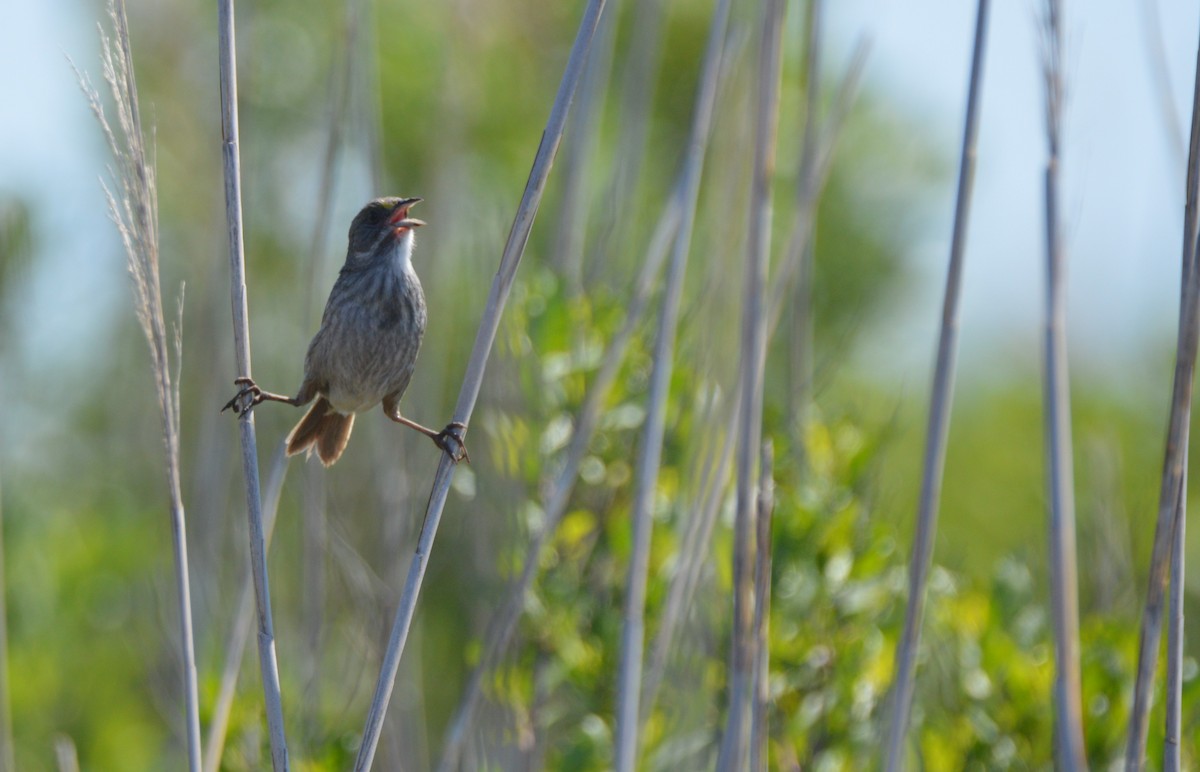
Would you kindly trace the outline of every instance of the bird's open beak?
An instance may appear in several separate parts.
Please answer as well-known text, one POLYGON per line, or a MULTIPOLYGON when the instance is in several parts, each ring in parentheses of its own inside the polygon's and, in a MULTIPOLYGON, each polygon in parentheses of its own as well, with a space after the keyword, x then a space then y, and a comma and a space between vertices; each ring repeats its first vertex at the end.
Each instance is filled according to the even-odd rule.
POLYGON ((388 222, 389 225, 395 228, 406 228, 419 227, 425 225, 425 221, 415 218, 408 217, 409 208, 423 200, 417 196, 413 198, 403 199, 396 207, 388 222))

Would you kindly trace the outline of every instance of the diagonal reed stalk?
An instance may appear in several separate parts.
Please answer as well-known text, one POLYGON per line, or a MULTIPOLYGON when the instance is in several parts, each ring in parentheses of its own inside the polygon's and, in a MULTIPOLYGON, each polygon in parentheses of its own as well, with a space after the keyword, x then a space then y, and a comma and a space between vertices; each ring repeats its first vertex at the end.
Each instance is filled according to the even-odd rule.
POLYGON ((615 746, 616 768, 619 772, 632 772, 637 766, 640 720, 639 699, 641 691, 645 629, 645 600, 648 578, 653 503, 660 467, 667 402, 672 371, 677 324, 705 154, 711 129, 729 12, 729 0, 717 0, 704 55, 689 142, 680 179, 684 210, 668 267, 649 387, 648 406, 637 469, 630 517, 633 534, 621 638, 617 693, 615 746))
MULTIPOLYGON (((453 421, 468 424, 481 388, 487 363, 503 310, 532 227, 545 185, 561 140, 572 99, 584 67, 594 34, 605 5, 605 0, 590 0, 585 10, 520 203, 483 314, 454 412, 453 421)), ((454 465, 450 458, 444 455, 436 472, 416 551, 410 566, 367 720, 355 765, 356 772, 370 769, 377 747, 386 711, 394 685, 399 663, 411 624, 429 556, 449 491, 454 465)))
POLYGON ((887 772, 895 772, 903 767, 903 752, 914 686, 914 678, 927 582, 931 566, 938 507, 944 470, 953 391, 962 272, 975 167, 981 80, 990 0, 979 0, 978 5, 950 255, 929 414, 916 529, 909 570, 909 592, 902 636, 896 655, 896 678, 893 688, 893 709, 885 752, 887 772))
POLYGON ((1049 523, 1051 606, 1055 644, 1056 755, 1061 769, 1087 770, 1082 720, 1075 518, 1069 377, 1067 355, 1065 258, 1059 216, 1059 182, 1062 117, 1065 100, 1062 61, 1061 0, 1046 0, 1042 48, 1048 154, 1045 176, 1046 273, 1044 363, 1045 438, 1050 516, 1049 523))
POLYGON ((179 606, 187 749, 189 770, 199 772, 201 765, 199 707, 190 594, 185 511, 182 498, 180 468, 180 405, 178 369, 172 372, 172 353, 176 368, 182 360, 181 322, 177 320, 173 336, 168 336, 161 294, 156 174, 146 146, 140 112, 126 12, 123 0, 109 0, 107 10, 115 32, 112 38, 101 30, 103 76, 110 89, 116 108, 116 126, 109 123, 98 93, 83 74, 76 71, 91 109, 101 127, 113 157, 115 189, 104 185, 111 217, 117 227, 127 256, 127 267, 133 282, 135 311, 147 341, 162 420, 177 599, 179 606))
MULTIPOLYGON (((1193 380, 1200 329, 1200 290, 1195 263, 1200 232, 1200 52, 1198 48, 1185 192, 1186 198, 1182 251, 1180 316, 1171 404, 1146 603, 1144 610, 1125 764, 1127 770, 1139 770, 1143 767, 1148 730, 1151 694, 1161 634, 1164 595, 1173 542, 1177 539, 1182 540, 1178 524, 1182 519, 1193 380)), ((1180 559, 1179 581, 1182 581, 1182 563, 1180 559)))
POLYGON ((754 663, 753 596, 754 515, 756 494, 755 461, 761 447, 764 373, 766 356, 769 258, 773 210, 771 200, 782 72, 782 43, 785 3, 781 0, 768 0, 763 4, 754 149, 745 276, 740 364, 741 392, 738 444, 736 453, 737 485, 733 562, 733 624, 729 674, 728 717, 717 766, 717 770, 742 770, 746 764, 754 663))
MULTIPOLYGON (((240 377, 251 377, 251 365, 244 251, 239 148, 234 4, 233 0, 218 0, 219 59, 223 165, 231 287, 231 298, 237 371, 240 377)), ((239 420, 243 467, 246 492, 251 570, 254 580, 257 615, 258 647, 274 772, 282 772, 289 768, 271 607, 262 511, 255 425, 252 411, 243 411, 239 420)))

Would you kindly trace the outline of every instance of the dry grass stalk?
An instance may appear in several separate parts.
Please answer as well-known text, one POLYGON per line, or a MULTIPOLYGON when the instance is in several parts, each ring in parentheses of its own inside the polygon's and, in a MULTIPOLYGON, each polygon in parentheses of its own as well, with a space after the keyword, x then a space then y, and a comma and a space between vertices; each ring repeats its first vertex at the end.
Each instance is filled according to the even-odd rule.
POLYGON ((909 570, 909 592, 902 636, 896 655, 896 679, 893 686, 893 710, 886 748, 886 770, 894 772, 903 766, 903 752, 914 686, 914 677, 927 582, 931 566, 938 505, 944 468, 953 390, 962 271, 975 166, 980 90, 990 0, 979 0, 978 5, 951 248, 928 421, 917 523, 909 570))
POLYGON ((1200 53, 1198 53, 1193 99, 1193 112, 1189 143, 1185 215, 1182 251, 1182 291, 1175 370, 1163 469, 1147 593, 1139 645, 1139 655, 1126 753, 1126 770, 1139 770, 1143 767, 1149 722, 1150 701, 1161 635, 1163 606, 1172 544, 1176 536, 1176 520, 1182 516, 1182 495, 1187 455, 1192 392, 1198 341, 1200 337, 1200 286, 1195 268, 1198 233, 1200 229, 1200 53))
MULTIPOLYGON (((239 148, 234 5, 232 0, 218 0, 218 18, 222 145, 234 339, 238 377, 251 377, 251 365, 244 251, 239 148)), ((239 420, 243 469, 246 491, 250 558, 256 598, 259 659, 269 731, 273 770, 280 772, 289 768, 267 571, 255 424, 252 411, 244 411, 239 420)))
POLYGON ((177 597, 179 608, 187 748, 190 770, 201 770, 198 694, 191 610, 185 511, 182 498, 180 470, 179 364, 181 360, 181 322, 177 320, 173 336, 168 336, 163 307, 160 281, 157 197, 155 170, 146 145, 141 119, 125 8, 122 0, 109 0, 107 8, 114 32, 113 38, 100 29, 103 76, 110 90, 116 110, 116 126, 109 122, 99 95, 86 76, 77 71, 84 92, 107 141, 114 163, 111 173, 114 185, 103 184, 111 216, 121 237, 134 290, 134 310, 147 340, 162 422, 177 597))
POLYGON ((650 379, 648 405, 636 475, 631 516, 633 534, 622 631, 618 675, 615 752, 617 769, 627 772, 636 768, 640 720, 639 699, 641 693, 645 622, 645 599, 648 577, 653 502, 659 474, 669 388, 673 367, 676 330, 705 154, 711 129, 729 12, 729 0, 719 0, 714 10, 699 81, 690 138, 681 176, 683 214, 668 269, 650 379))
POLYGON ((737 491, 733 577, 733 637, 730 661, 728 716, 717 769, 736 770, 745 769, 753 678, 753 584, 754 518, 756 488, 755 465, 761 444, 764 370, 766 354, 768 298, 766 294, 771 240, 772 213, 771 198, 782 73, 782 41, 785 4, 780 0, 767 0, 763 6, 762 33, 759 63, 756 128, 743 308, 740 372, 741 378, 740 427, 736 457, 737 491))
MULTIPOLYGON (((563 133, 571 102, 581 75, 594 34, 605 4, 604 0, 590 0, 586 8, 557 94, 490 292, 454 412, 453 421, 468 424, 481 388, 487 363, 503 310, 534 221, 539 203, 563 133)), ((371 767, 402 654, 412 620, 429 556, 449 490, 454 464, 444 455, 435 475, 416 551, 410 566, 367 720, 355 768, 359 772, 363 772, 371 767)))

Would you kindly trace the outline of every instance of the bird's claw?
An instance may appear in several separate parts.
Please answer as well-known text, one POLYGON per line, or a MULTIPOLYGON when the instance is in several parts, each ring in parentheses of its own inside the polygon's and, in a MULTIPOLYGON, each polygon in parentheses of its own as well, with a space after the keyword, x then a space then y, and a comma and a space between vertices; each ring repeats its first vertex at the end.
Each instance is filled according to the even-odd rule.
POLYGON ((462 461, 470 462, 464 438, 466 427, 464 423, 455 421, 450 423, 440 432, 434 436, 433 440, 438 447, 449 456, 454 463, 462 461))
POLYGON ((261 388, 257 386, 250 377, 240 377, 235 379, 234 384, 243 387, 232 399, 223 406, 221 412, 232 409, 234 413, 240 415, 248 412, 256 405, 263 401, 264 397, 261 388))

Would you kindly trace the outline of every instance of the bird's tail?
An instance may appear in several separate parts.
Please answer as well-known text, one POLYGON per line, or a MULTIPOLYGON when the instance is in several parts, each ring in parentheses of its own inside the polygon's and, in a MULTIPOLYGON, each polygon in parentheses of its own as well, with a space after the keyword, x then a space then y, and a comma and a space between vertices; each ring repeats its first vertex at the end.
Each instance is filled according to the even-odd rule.
POLYGON ((319 398, 287 437, 286 450, 288 457, 307 450, 310 454, 314 448, 324 466, 331 466, 342 454, 350 437, 354 420, 354 414, 343 414, 335 411, 329 401, 323 397, 319 398))

